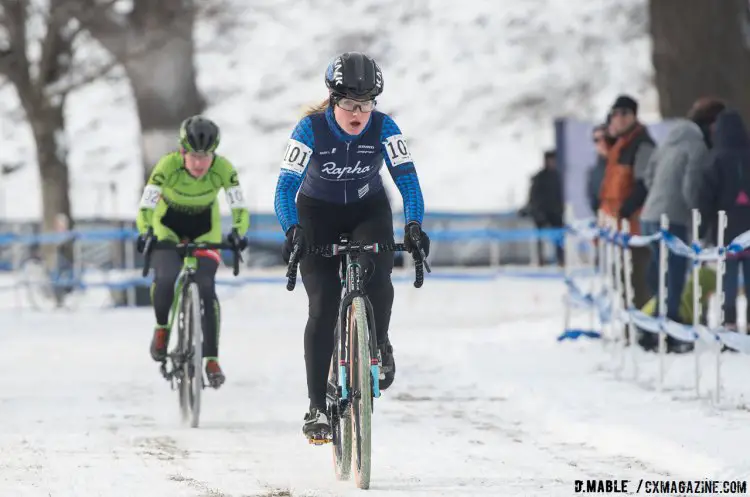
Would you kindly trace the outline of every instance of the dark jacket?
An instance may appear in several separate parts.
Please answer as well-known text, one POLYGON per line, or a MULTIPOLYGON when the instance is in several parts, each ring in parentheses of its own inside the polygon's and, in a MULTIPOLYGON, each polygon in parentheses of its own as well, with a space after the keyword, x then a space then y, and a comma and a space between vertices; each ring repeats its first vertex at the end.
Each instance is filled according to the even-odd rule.
POLYGON ((599 208, 600 202, 600 191, 603 179, 606 171, 607 157, 603 156, 597 155, 597 161, 593 167, 589 171, 588 175, 587 194, 590 207, 595 214, 599 208))
POLYGON ((727 215, 727 226, 724 237, 725 246, 738 235, 750 229, 750 142, 745 125, 739 113, 732 110, 726 110, 719 114, 715 127, 709 165, 705 174, 705 180, 700 188, 699 203, 702 217, 701 232, 702 238, 710 226, 715 231, 718 211, 725 210, 727 215))
POLYGON ((562 186, 560 176, 557 169, 544 168, 532 178, 529 198, 528 211, 537 226, 563 226, 563 207, 562 186))

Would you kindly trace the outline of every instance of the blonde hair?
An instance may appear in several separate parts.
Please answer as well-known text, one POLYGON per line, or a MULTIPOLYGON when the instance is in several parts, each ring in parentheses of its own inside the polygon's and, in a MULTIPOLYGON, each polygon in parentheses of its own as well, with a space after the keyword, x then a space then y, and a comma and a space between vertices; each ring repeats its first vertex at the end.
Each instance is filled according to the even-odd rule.
POLYGON ((318 113, 325 112, 328 108, 330 104, 329 98, 326 99, 315 105, 311 106, 307 108, 304 114, 305 117, 318 113))

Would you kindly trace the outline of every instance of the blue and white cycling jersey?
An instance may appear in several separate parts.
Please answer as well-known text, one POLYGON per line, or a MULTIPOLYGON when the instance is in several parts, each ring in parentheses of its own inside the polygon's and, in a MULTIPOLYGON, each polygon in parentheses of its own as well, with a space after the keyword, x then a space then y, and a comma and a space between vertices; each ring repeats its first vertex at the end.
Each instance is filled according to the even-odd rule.
POLYGON ((285 153, 275 193, 275 211, 284 232, 299 221, 294 198, 298 191, 309 197, 337 204, 353 203, 369 197, 383 189, 380 171, 384 161, 403 198, 406 222, 415 221, 422 223, 424 211, 423 197, 414 165, 405 140, 394 120, 382 112, 374 111, 364 129, 359 135, 350 135, 344 132, 335 121, 332 109, 328 108, 325 112, 313 114, 302 119, 294 128, 285 153))

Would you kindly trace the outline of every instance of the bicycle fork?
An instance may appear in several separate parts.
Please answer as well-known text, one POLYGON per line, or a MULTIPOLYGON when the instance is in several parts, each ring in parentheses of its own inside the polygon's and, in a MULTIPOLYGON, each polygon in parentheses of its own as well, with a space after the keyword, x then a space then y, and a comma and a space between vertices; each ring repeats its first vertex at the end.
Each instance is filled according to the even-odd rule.
MULTIPOLYGON (((181 354, 183 337, 179 334, 178 337, 178 343, 176 348, 161 362, 160 369, 161 374, 170 384, 171 391, 177 389, 176 383, 183 381, 183 374, 182 367, 185 362, 190 360, 190 357, 185 357, 181 354), (167 371, 167 361, 171 362, 171 368, 167 371)), ((180 306, 184 299, 180 297, 186 282, 186 274, 182 270, 176 280, 174 286, 174 298, 170 309, 167 327, 169 331, 170 339, 175 321, 177 319, 178 334, 183 325, 185 317, 180 306)))
POLYGON ((341 401, 349 401, 349 396, 347 372, 347 368, 349 361, 347 343, 348 336, 351 331, 347 321, 348 315, 344 310, 351 304, 351 299, 346 295, 341 304, 339 315, 339 344, 338 346, 340 351, 338 377, 338 384, 341 390, 341 401))
MULTIPOLYGON (((341 389, 341 399, 346 401, 350 400, 349 396, 347 367, 349 366, 352 352, 347 346, 347 340, 352 332, 352 328, 347 321, 348 314, 344 312, 340 312, 340 317, 339 330, 347 330, 347 333, 340 333, 339 340, 339 349, 342 353, 342 357, 339 360, 338 383, 341 389)), ((380 362, 378 357, 375 328, 372 305, 368 299, 362 299, 366 304, 366 313, 368 321, 369 334, 370 366, 372 394, 375 399, 380 397, 379 383, 380 369, 380 362)), ((354 298, 362 295, 357 292, 351 292, 345 296, 341 304, 341 310, 351 306, 354 298)))
POLYGON ((372 305, 369 299, 362 299, 366 304, 366 314, 368 322, 369 336, 370 364, 370 368, 372 380, 372 393, 374 398, 380 398, 379 382, 380 370, 380 365, 376 336, 376 332, 372 305))

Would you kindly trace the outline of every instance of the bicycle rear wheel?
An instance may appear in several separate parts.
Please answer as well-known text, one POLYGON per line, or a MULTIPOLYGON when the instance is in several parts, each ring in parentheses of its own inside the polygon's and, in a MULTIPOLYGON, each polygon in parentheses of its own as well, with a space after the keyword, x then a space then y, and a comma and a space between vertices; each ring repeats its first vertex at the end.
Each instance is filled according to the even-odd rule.
POLYGON ((190 421, 191 427, 195 428, 199 426, 201 403, 201 395, 203 387, 203 377, 202 364, 203 360, 202 351, 203 330, 202 323, 201 303, 198 285, 192 281, 187 288, 187 304, 186 323, 190 324, 186 328, 188 341, 187 354, 184 366, 190 410, 190 421))
POLYGON ((354 318, 354 329, 350 334, 351 347, 350 362, 350 369, 352 390, 352 421, 355 480, 357 487, 361 489, 368 489, 370 484, 371 468, 371 443, 372 393, 371 357, 370 352, 370 333, 367 320, 365 303, 362 297, 355 297, 352 303, 354 318))
MULTIPOLYGON (((352 441, 351 404, 348 400, 343 407, 339 387, 340 383, 339 370, 340 361, 344 355, 340 349, 340 321, 335 330, 335 347, 329 372, 328 393, 329 408, 332 436, 332 449, 335 472, 338 480, 349 480, 352 462, 352 441)), ((348 308, 346 326, 351 330, 353 317, 352 307, 348 308)))
POLYGON ((59 307, 56 295, 53 278, 41 259, 35 256, 31 256, 23 261, 20 265, 18 273, 20 286, 25 289, 25 295, 29 305, 35 310, 40 311, 50 311, 59 307))

